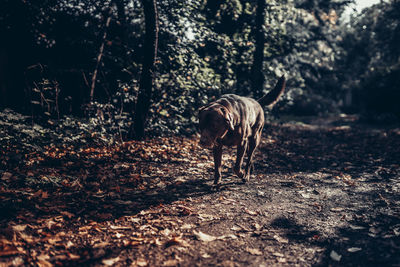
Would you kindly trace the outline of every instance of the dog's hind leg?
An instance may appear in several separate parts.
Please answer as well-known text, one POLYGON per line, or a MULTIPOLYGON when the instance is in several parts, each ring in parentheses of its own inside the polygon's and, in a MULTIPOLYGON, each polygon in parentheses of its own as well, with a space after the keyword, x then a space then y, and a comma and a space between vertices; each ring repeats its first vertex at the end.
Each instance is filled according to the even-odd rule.
POLYGON ((235 174, 240 178, 243 178, 245 174, 241 168, 243 162, 244 156, 246 152, 247 146, 247 141, 244 141, 243 143, 237 146, 237 156, 235 164, 234 169, 235 174))
POLYGON ((254 167, 253 162, 252 162, 255 150, 259 144, 260 143, 261 135, 261 131, 259 134, 255 134, 257 135, 250 138, 249 137, 248 155, 245 170, 245 174, 243 178, 243 182, 247 182, 249 181, 252 169, 254 170, 254 167))

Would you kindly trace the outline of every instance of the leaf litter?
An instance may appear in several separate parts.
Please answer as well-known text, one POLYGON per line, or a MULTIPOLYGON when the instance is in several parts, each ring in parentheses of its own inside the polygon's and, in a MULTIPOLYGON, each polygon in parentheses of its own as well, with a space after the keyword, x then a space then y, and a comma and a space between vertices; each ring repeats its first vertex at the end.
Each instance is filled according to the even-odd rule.
MULTIPOLYGON (((196 137, 159 137, 142 141, 133 141, 122 143, 106 143, 76 128, 76 138, 67 138, 66 134, 41 127, 31 128, 20 119, 7 124, 2 131, 0 158, 0 265, 78 265, 187 266, 197 262, 201 265, 216 265, 226 263, 241 265, 327 265, 337 262, 344 265, 380 263, 389 264, 398 262, 399 224, 400 188, 396 177, 400 174, 399 159, 400 137, 397 133, 398 129, 377 129, 386 134, 373 134, 367 126, 355 125, 340 130, 327 124, 311 128, 292 123, 274 124, 269 128, 255 157, 255 173, 248 185, 241 184, 239 179, 230 175, 234 157, 224 156, 223 183, 219 191, 211 191, 213 165, 211 152, 198 147, 196 137)), ((226 149, 229 155, 234 155, 234 150, 226 149)))

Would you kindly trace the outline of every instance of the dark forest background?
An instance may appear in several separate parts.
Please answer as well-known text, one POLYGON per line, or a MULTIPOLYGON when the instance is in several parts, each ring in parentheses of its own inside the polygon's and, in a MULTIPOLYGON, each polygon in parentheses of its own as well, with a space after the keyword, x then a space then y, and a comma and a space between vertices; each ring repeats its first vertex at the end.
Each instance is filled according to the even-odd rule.
POLYGON ((30 116, 35 122, 52 126, 57 125, 58 120, 70 116, 88 118, 108 131, 131 137, 139 130, 131 128, 136 119, 142 117, 147 132, 156 135, 166 133, 191 134, 195 132, 196 109, 226 92, 247 96, 258 97, 272 88, 279 76, 285 73, 288 80, 286 94, 271 113, 302 116, 347 113, 357 113, 369 121, 389 123, 398 120, 400 116, 400 1, 383 1, 358 13, 342 15, 353 0, 291 0, 281 1, 247 0, 196 1, 192 0, 111 0, 107 1, 85 0, 2 0, 0 4, 0 109, 8 108, 30 116), (151 83, 143 83, 148 78, 151 83))

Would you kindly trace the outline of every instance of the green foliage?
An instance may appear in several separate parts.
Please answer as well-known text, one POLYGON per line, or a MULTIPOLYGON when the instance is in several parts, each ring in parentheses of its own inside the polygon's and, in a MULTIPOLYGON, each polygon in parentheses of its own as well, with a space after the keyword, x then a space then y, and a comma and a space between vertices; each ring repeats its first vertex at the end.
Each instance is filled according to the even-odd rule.
MULTIPOLYGON (((26 51, 28 55, 36 55, 22 66, 28 88, 26 98, 34 105, 29 108, 34 114, 47 112, 53 118, 67 114, 86 115, 98 119, 98 123, 119 133, 128 128, 134 116, 132 112, 137 97, 143 52, 144 17, 140 1, 116 0, 105 1, 87 0, 61 1, 5 1, 7 8, 0 9, 0 30, 6 36, 12 36, 24 29, 25 44, 10 52, 26 51), (95 89, 95 102, 88 106, 91 80, 102 43, 105 47, 99 66, 95 89), (28 66, 42 65, 47 72, 32 76, 28 66), (36 98, 42 96, 46 93, 45 99, 60 103, 45 106, 36 98), (110 28, 105 29, 105 21, 110 16, 111 20, 110 28), (19 21, 10 15, 23 15, 19 21), (106 30, 107 38, 102 39, 106 30)), ((266 81, 263 89, 264 93, 272 88, 278 76, 285 73, 288 79, 287 90, 282 101, 277 104, 278 112, 315 115, 326 111, 335 112, 344 95, 356 88, 354 95, 369 109, 399 111, 389 99, 398 99, 399 47, 399 4, 395 1, 381 4, 352 19, 348 26, 342 26, 339 18, 347 5, 353 1, 346 0, 324 1, 289 0, 281 1, 266 1, 265 23, 262 31, 265 37, 263 73, 266 81)), ((232 93, 251 96, 251 68, 254 60, 256 0, 229 0, 213 1, 159 0, 158 7, 160 24, 158 56, 154 76, 154 97, 150 112, 149 130, 155 134, 166 133, 194 133, 198 108, 224 93, 232 93)))
POLYGON ((400 109, 398 103, 400 96, 400 48, 399 44, 400 38, 400 4, 397 0, 390 2, 383 2, 365 10, 358 17, 352 17, 346 29, 346 33, 342 43, 344 54, 342 60, 338 62, 339 69, 343 74, 344 88, 353 92, 354 96, 357 100, 353 102, 353 108, 367 112, 390 113, 395 114, 400 118, 400 109))

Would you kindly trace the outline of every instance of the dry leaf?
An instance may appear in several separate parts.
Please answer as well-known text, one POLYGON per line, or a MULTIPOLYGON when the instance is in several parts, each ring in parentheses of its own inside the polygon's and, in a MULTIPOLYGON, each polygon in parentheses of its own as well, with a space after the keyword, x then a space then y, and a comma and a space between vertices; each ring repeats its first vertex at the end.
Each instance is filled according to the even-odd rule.
POLYGON ((122 226, 118 226, 110 225, 110 228, 114 230, 128 230, 132 229, 132 227, 122 226))
POLYGON ((181 237, 180 237, 176 236, 178 237, 174 237, 167 241, 165 244, 166 247, 170 247, 170 246, 183 244, 183 239, 182 241, 181 237))
POLYGON ((263 254, 260 250, 255 248, 251 248, 247 247, 245 250, 249 253, 253 255, 258 255, 258 256, 263 254))
POLYGON ((142 243, 137 241, 131 240, 123 240, 123 243, 125 247, 131 247, 136 246, 141 244, 142 243))
POLYGON ((8 256, 15 255, 21 253, 15 246, 3 245, 1 248, 0 252, 0 256, 8 256))
POLYGON ((104 242, 97 243, 92 247, 96 248, 102 248, 108 246, 110 243, 107 241, 102 241, 104 242))
POLYGON ((80 259, 80 257, 81 256, 77 255, 67 252, 68 257, 73 260, 80 259))
POLYGON ((192 224, 183 224, 180 228, 180 229, 185 230, 186 229, 190 229, 194 227, 194 225, 192 224))
POLYGON ((284 257, 284 254, 277 252, 273 252, 275 253, 271 253, 275 256, 280 257, 284 257))
POLYGON ((69 218, 70 219, 75 215, 71 213, 66 211, 61 211, 60 213, 65 216, 69 218))
POLYGON ((48 261, 44 260, 43 260, 39 260, 37 263, 38 266, 41 267, 52 267, 55 266, 48 261))
POLYGON ((14 231, 20 232, 25 230, 27 225, 13 225, 12 228, 14 231))
POLYGON ((65 248, 69 248, 75 245, 74 244, 73 242, 69 240, 65 246, 65 248))
POLYGON ((257 212, 249 210, 246 208, 245 211, 247 213, 250 215, 254 216, 258 214, 257 212))
POLYGON ((350 247, 352 248, 348 248, 347 251, 352 253, 357 252, 363 250, 361 248, 357 247, 350 247))
POLYGON ((120 258, 119 257, 119 256, 115 258, 106 259, 102 260, 102 263, 107 266, 111 266, 118 262, 120 258))
POLYGON ((41 195, 41 198, 46 199, 49 197, 48 192, 47 191, 43 191, 41 195))
POLYGON ((336 212, 340 212, 346 210, 343 208, 339 207, 338 207, 331 208, 331 211, 336 212))
POLYGON ((19 236, 28 243, 30 243, 34 242, 34 241, 33 237, 22 232, 21 233, 20 231, 19 236))
POLYGON ((244 230, 240 227, 236 225, 232 226, 230 229, 233 231, 240 231, 244 230))
POLYGON ((119 239, 120 238, 124 236, 125 236, 125 235, 117 232, 115 235, 115 237, 119 239))
POLYGON ((58 224, 56 222, 51 219, 49 219, 46 223, 47 228, 50 230, 52 229, 53 225, 58 224))
POLYGON ((137 259, 135 263, 136 263, 137 266, 139 266, 143 267, 148 265, 148 262, 144 259, 137 259))
POLYGON ((342 256, 333 250, 332 250, 330 254, 330 256, 333 260, 338 262, 340 261, 342 256))
POLYGON ((174 259, 170 259, 172 260, 168 260, 163 263, 163 266, 177 266, 178 264, 178 260, 174 259))
POLYGON ((213 241, 217 239, 217 237, 213 236, 203 233, 200 231, 198 232, 194 230, 193 232, 197 238, 199 240, 205 242, 209 242, 213 241))
POLYGON ((349 225, 351 229, 356 230, 360 230, 367 229, 365 227, 356 225, 350 225, 352 224, 349 225))
POLYGON ((46 254, 42 254, 38 256, 37 257, 38 261, 37 263, 39 267, 49 267, 54 265, 52 264, 47 260, 50 259, 50 256, 46 254))
POLYGON ((287 243, 289 242, 288 239, 282 237, 276 234, 276 235, 273 236, 274 239, 281 243, 287 243))
POLYGON ((1 179, 4 180, 10 180, 8 179, 12 177, 12 173, 6 172, 4 172, 1 179))
POLYGON ((48 243, 53 245, 56 244, 56 243, 61 241, 61 238, 57 236, 53 236, 55 237, 48 238, 47 241, 48 243))

